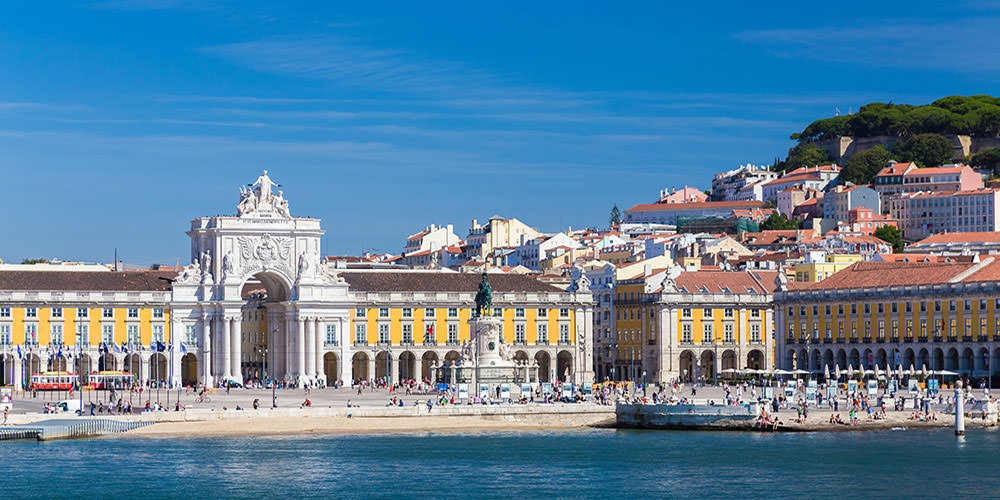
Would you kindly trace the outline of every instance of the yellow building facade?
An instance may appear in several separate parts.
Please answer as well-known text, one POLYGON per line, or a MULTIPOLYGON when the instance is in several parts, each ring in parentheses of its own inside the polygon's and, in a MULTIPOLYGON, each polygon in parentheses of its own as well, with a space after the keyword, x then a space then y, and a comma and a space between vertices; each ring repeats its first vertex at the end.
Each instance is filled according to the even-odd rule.
POLYGON ((776 292, 775 305, 780 332, 779 347, 781 365, 787 368, 807 369, 818 373, 828 370, 879 366, 882 370, 904 368, 954 371, 971 377, 983 377, 995 373, 1000 365, 1000 350, 995 345, 1000 327, 1000 291, 996 281, 1000 274, 1000 264, 991 257, 982 261, 961 263, 954 262, 926 263, 895 262, 891 263, 861 262, 820 283, 776 292))
POLYGON ((624 380, 669 382, 675 380, 709 379, 723 374, 723 370, 768 369, 773 366, 773 313, 770 302, 776 272, 683 271, 675 268, 628 280, 619 281, 615 291, 615 342, 612 346, 614 361, 613 379, 624 380))

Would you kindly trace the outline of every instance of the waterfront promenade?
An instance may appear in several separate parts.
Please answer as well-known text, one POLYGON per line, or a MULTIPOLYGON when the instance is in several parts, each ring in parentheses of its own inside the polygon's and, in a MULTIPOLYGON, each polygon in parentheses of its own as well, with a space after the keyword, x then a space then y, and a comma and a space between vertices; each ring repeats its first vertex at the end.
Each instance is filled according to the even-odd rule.
MULTIPOLYGON (((277 407, 271 408, 272 391, 256 389, 218 389, 208 395, 208 401, 199 401, 198 394, 183 390, 179 393, 182 411, 176 411, 178 391, 161 390, 159 396, 163 411, 143 411, 147 395, 155 408, 156 393, 120 391, 117 395, 124 401, 132 400, 133 412, 128 415, 113 414, 112 418, 153 421, 159 424, 134 431, 127 435, 228 435, 445 431, 450 430, 546 429, 608 426, 614 421, 614 405, 598 405, 592 401, 580 403, 501 403, 488 405, 444 404, 436 393, 406 393, 402 389, 391 394, 387 389, 366 389, 359 395, 356 389, 347 388, 299 389, 277 389, 277 407), (428 398, 435 402, 429 410, 426 404, 428 398), (252 409, 255 398, 259 403, 258 409, 252 409)), ((781 421, 780 430, 817 431, 860 430, 900 427, 945 427, 953 425, 953 415, 944 413, 948 405, 931 405, 934 418, 923 421, 913 420, 912 402, 902 410, 894 410, 890 402, 882 419, 871 418, 865 411, 859 412, 855 423, 830 423, 832 416, 847 422, 849 413, 847 401, 841 397, 836 411, 828 405, 809 407, 808 416, 800 421, 794 407, 779 409, 776 415, 781 421)), ((67 399, 66 392, 17 395, 8 424, 28 423, 53 417, 42 412, 46 403, 67 399)), ((693 396, 688 385, 675 394, 693 404, 724 404, 726 391, 721 387, 712 386, 698 387, 693 396)), ((103 391, 86 391, 83 396, 85 418, 90 418, 90 402, 107 402, 109 394, 103 391)), ((967 419, 969 426, 982 425, 980 419, 967 419)), ((93 418, 109 417, 109 413, 97 411, 93 418)), ((974 390, 973 395, 978 398, 984 391, 974 390)), ((72 399, 79 400, 79 392, 72 399)))

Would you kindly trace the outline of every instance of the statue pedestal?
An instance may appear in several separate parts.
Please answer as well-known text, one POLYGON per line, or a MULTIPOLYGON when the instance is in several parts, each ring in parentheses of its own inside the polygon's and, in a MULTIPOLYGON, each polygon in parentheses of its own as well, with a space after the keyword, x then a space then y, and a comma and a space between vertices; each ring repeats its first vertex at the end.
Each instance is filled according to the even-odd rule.
POLYGON ((463 358, 463 366, 473 367, 475 383, 483 384, 516 383, 516 366, 512 359, 512 353, 503 341, 502 334, 503 320, 489 316, 473 318, 469 321, 471 333, 470 345, 463 358))

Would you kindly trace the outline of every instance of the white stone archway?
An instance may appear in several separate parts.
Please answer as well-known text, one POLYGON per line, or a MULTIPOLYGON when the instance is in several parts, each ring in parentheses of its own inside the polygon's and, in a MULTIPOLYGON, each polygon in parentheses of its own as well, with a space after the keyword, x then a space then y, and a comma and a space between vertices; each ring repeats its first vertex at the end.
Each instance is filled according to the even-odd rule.
MULTIPOLYGON (((242 309, 245 303, 241 290, 248 281, 258 281, 267 291, 267 377, 311 384, 322 381, 325 333, 327 324, 344 325, 347 317, 347 284, 321 260, 321 238, 324 233, 319 219, 291 216, 283 191, 275 191, 276 184, 265 171, 251 184, 241 186, 237 214, 195 218, 188 233, 191 241, 191 263, 182 270, 172 286, 173 327, 178 336, 193 333, 192 338, 172 343, 175 350, 181 341, 190 340, 185 348, 197 353, 200 384, 216 385, 231 380, 242 382, 242 309)), ((175 383, 180 382, 180 352, 175 352, 175 383)), ((338 359, 344 359, 343 352, 337 352, 338 359)))

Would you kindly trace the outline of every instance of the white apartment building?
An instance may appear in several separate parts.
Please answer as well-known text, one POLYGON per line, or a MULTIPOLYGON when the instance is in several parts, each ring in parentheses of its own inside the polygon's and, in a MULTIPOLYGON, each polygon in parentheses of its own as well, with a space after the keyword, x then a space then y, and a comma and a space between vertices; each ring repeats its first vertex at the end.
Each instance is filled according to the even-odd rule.
MULTIPOLYGON (((763 166, 755 166, 749 163, 732 170, 715 174, 713 178, 711 201, 733 201, 760 198, 743 198, 739 196, 747 196, 746 192, 740 193, 745 187, 770 181, 778 178, 780 174, 769 170, 763 166)), ((749 192, 754 193, 754 189, 749 192)))
POLYGON ((433 224, 425 227, 422 231, 408 237, 405 242, 403 252, 409 254, 426 251, 435 252, 445 247, 459 243, 461 241, 454 232, 451 224, 440 226, 433 224))
POLYGON ((1000 190, 983 188, 975 190, 953 192, 905 193, 890 198, 889 205, 890 215, 897 220, 903 237, 908 240, 918 240, 934 234, 948 232, 987 232, 1000 230, 1000 218, 997 213, 997 207, 1000 200, 1000 190))

